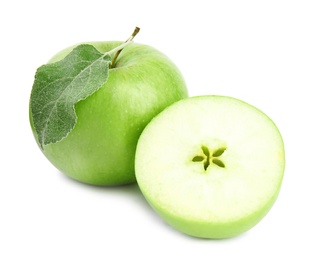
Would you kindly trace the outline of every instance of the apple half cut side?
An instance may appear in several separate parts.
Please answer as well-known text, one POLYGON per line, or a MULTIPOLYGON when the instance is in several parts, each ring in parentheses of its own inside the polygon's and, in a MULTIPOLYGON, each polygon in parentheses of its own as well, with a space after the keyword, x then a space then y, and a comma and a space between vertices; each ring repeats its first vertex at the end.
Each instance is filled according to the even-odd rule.
POLYGON ((204 96, 188 98, 177 102, 166 109, 153 119, 144 130, 140 138, 137 146, 135 168, 136 176, 140 189, 151 206, 165 221, 178 230, 192 236, 204 238, 226 238, 235 236, 250 229, 258 223, 268 212, 277 198, 283 178, 285 164, 284 145, 280 132, 271 119, 258 109, 244 102, 234 98, 221 96, 204 96))

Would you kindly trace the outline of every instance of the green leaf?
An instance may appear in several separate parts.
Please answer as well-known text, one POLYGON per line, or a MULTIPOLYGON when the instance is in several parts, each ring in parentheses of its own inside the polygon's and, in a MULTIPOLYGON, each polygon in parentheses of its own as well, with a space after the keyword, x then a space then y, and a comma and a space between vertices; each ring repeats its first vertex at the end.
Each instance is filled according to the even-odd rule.
POLYGON ((36 73, 30 100, 30 106, 35 130, 38 136, 38 140, 42 149, 44 145, 57 142, 61 140, 67 136, 75 126, 77 119, 74 107, 76 103, 87 98, 98 90, 107 81, 109 74, 109 65, 111 61, 110 55, 101 53, 91 45, 83 44, 78 46, 68 55, 62 60, 58 62, 45 65, 39 67, 36 73))

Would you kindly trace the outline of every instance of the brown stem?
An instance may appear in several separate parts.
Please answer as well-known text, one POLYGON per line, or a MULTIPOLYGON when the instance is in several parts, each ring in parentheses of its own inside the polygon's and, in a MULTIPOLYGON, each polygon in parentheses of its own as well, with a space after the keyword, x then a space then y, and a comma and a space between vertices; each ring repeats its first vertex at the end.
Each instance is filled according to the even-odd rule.
MULTIPOLYGON (((124 49, 121 49, 117 51, 114 56, 110 65, 110 68, 114 68, 115 66, 116 61, 119 55, 122 51, 124 49)), ((125 42, 125 43, 128 42, 132 41, 136 35, 137 35, 140 30, 140 28, 138 27, 136 27, 132 34, 125 42)))

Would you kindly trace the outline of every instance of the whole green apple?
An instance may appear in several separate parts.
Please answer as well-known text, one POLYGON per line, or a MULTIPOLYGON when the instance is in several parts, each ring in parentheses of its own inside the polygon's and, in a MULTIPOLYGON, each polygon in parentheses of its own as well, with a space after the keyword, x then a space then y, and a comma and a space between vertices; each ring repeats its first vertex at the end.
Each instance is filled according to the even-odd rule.
MULTIPOLYGON (((145 126, 149 123, 151 119, 172 103, 187 97, 187 89, 183 78, 179 70, 170 59, 159 51, 149 46, 132 42, 124 48, 109 71, 109 77, 105 84, 96 92, 84 100, 78 102, 75 106, 77 121, 75 126, 71 132, 59 142, 49 144, 44 146, 43 153, 55 167, 68 176, 81 182, 97 185, 119 185, 135 182, 134 163, 136 146, 139 137, 145 126)), ((121 42, 91 42, 93 46, 102 53, 106 53, 121 44, 121 42)), ((48 63, 52 63, 61 60, 72 51, 75 45, 55 55, 48 63)), ((30 109, 30 120, 33 132, 38 143, 38 137, 34 128, 33 117, 30 109)))
POLYGON ((248 230, 257 224, 267 213, 275 202, 279 192, 284 174, 285 160, 283 140, 277 127, 271 119, 258 109, 244 102, 231 97, 217 96, 202 96, 189 98, 179 101, 165 109, 149 123, 141 135, 137 146, 135 167, 137 180, 140 188, 145 197, 151 205, 162 218, 176 229, 189 235, 204 238, 225 238, 237 235, 248 230))

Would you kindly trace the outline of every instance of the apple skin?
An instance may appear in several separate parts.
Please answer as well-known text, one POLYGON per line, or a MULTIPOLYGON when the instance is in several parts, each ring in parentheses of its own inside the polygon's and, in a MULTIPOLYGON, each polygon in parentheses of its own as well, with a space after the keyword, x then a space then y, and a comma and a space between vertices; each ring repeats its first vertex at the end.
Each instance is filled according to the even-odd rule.
MULTIPOLYGON (((75 109, 77 116, 77 122, 74 128, 65 138, 58 142, 44 146, 43 153, 54 166, 66 175, 81 182, 96 185, 120 185, 132 183, 136 181, 134 169, 135 152, 138 139, 141 133, 150 120, 168 106, 173 103, 188 96, 186 85, 180 72, 170 59, 159 51, 147 45, 132 43, 124 48, 118 57, 114 68, 110 68, 108 81, 94 94, 76 104, 75 109)), ((122 43, 116 42, 90 42, 93 46, 103 53, 111 50, 122 43)), ((48 63, 51 63, 62 59, 76 46, 72 46, 56 54, 48 63)), ((30 122, 37 144, 38 139, 34 129, 32 116, 30 110, 30 122)))
POLYGON ((170 225, 177 230, 191 236, 200 238, 219 239, 231 238, 232 237, 237 236, 249 230, 259 223, 267 214, 270 210, 274 204, 279 194, 279 190, 277 190, 277 193, 273 196, 271 200, 257 211, 243 218, 228 223, 222 222, 209 223, 205 221, 200 221, 188 219, 183 218, 172 214, 168 211, 161 208, 156 204, 148 198, 145 192, 145 197, 149 204, 158 215, 170 225))

